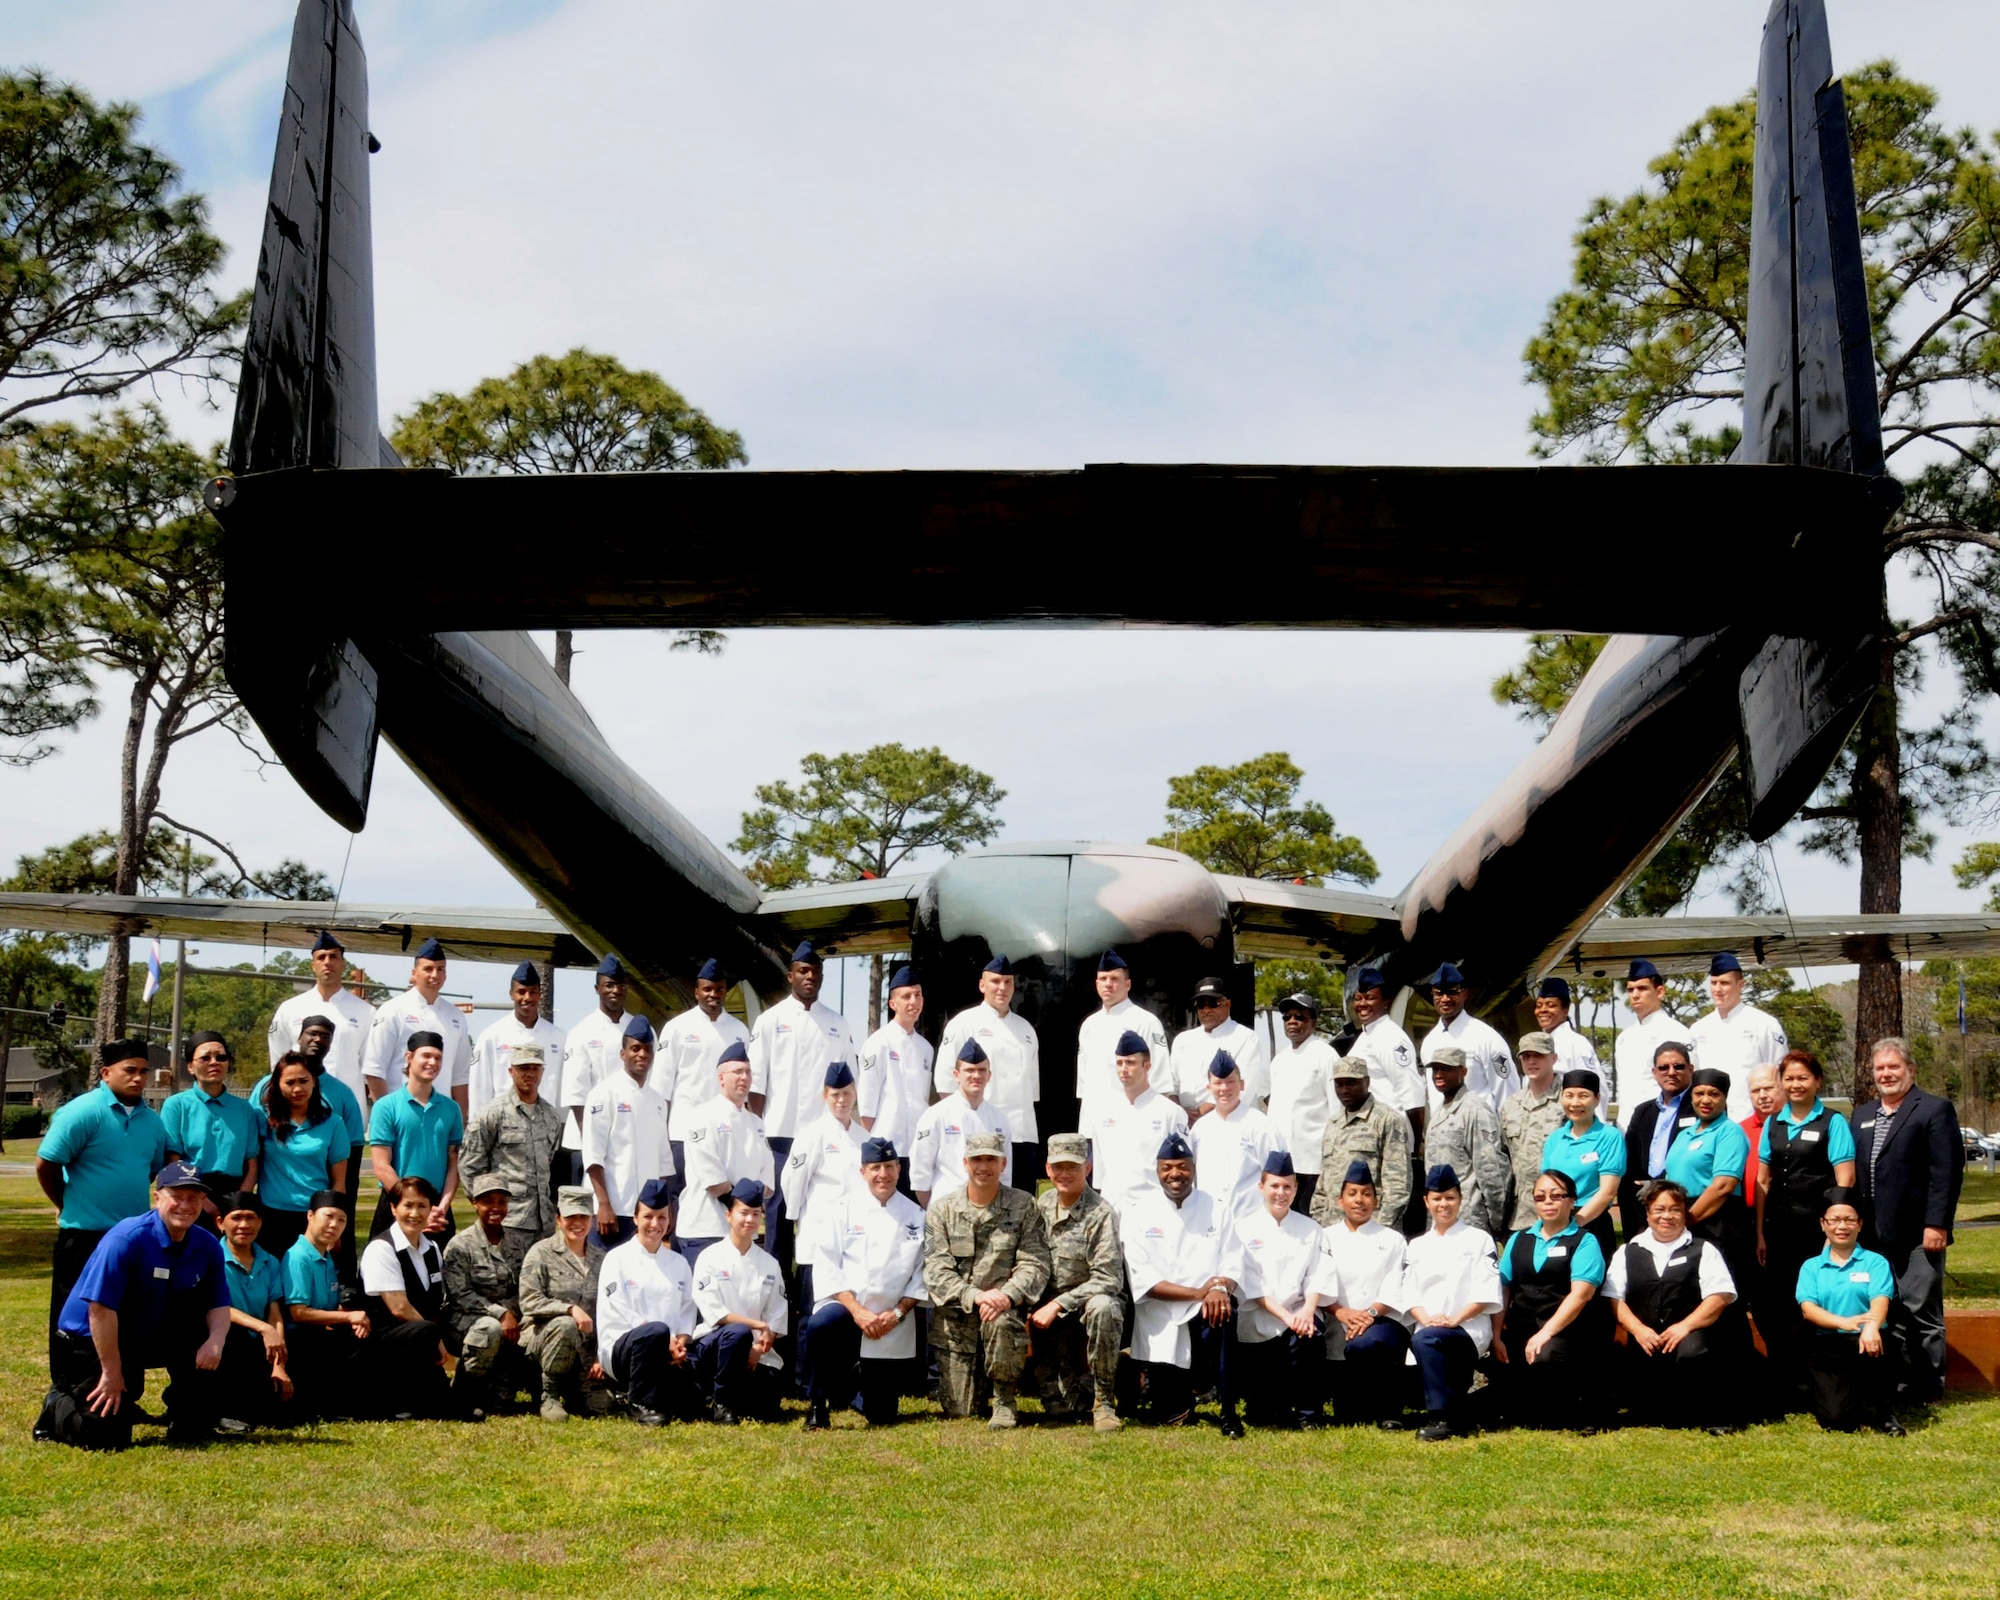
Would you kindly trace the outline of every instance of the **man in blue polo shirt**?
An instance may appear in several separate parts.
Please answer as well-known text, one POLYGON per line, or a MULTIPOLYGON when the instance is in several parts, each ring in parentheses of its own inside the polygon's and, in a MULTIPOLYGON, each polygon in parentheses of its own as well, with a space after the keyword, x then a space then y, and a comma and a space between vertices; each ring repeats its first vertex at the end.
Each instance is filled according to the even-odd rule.
POLYGON ((220 1233, 216 1203, 227 1193, 256 1190, 262 1112, 228 1090, 227 1082, 232 1060, 227 1043, 218 1032, 198 1032, 189 1044, 189 1069, 196 1086, 166 1099, 159 1112, 166 1129, 168 1159, 188 1162, 202 1172, 209 1186, 211 1208, 205 1210, 201 1226, 220 1233))
POLYGON ((394 1195, 403 1177, 423 1177, 439 1195, 424 1233, 436 1236, 440 1249, 456 1231, 450 1210, 459 1182, 458 1163, 464 1136, 463 1116, 452 1096, 434 1092, 445 1060, 442 1035, 422 1029, 408 1036, 404 1086, 376 1101, 370 1115, 369 1130, 373 1170, 382 1191, 369 1238, 387 1235, 396 1225, 394 1195))
POLYGON ((56 1360, 57 1326, 64 1303, 96 1247, 115 1224, 148 1211, 152 1177, 167 1161, 166 1129, 158 1114, 143 1104, 142 1095, 149 1062, 145 1041, 125 1038, 99 1046, 100 1080, 97 1087, 57 1110, 36 1154, 36 1178, 60 1214, 53 1256, 48 1336, 52 1374, 56 1360))
POLYGON ((129 1446, 148 1367, 166 1367, 169 1443, 197 1443, 211 1436, 215 1428, 219 1370, 230 1321, 222 1246, 213 1235, 195 1227, 207 1196, 202 1176, 193 1166, 175 1161, 160 1169, 153 1208, 112 1226, 88 1260, 59 1315, 53 1394, 36 1433, 88 1448, 121 1449, 129 1446), (64 1426, 50 1428, 55 1402, 65 1397, 74 1411, 64 1426))

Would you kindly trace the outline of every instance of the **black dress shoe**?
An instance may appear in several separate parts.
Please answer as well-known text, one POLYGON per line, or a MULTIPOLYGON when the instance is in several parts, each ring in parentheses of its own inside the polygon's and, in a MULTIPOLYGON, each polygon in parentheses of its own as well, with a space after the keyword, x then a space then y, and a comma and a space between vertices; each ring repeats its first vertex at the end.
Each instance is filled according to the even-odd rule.
POLYGON ((1230 1439, 1241 1439, 1245 1437, 1245 1426, 1243 1420, 1237 1416, 1231 1415, 1222 1417, 1220 1428, 1223 1437, 1230 1439))
POLYGON ((634 1404, 630 1409, 633 1420, 643 1427, 654 1428, 664 1428, 668 1423, 669 1419, 664 1413, 634 1404))
POLYGON ((216 1425, 217 1434, 227 1437, 243 1437, 253 1432, 253 1425, 246 1421, 229 1417, 219 1418, 216 1425))
POLYGON ((1878 1431, 1886 1436, 1895 1437, 1906 1437, 1908 1431, 1898 1419, 1892 1415, 1885 1418, 1878 1426, 1878 1431))
POLYGON ((1453 1437, 1453 1429, 1448 1422, 1440 1419, 1426 1424, 1417 1431, 1417 1438, 1423 1442, 1439 1442, 1453 1437))
POLYGON ((1377 1421, 1376 1425, 1379 1430, 1388 1432, 1405 1431, 1411 1426, 1401 1418, 1384 1418, 1377 1421))
POLYGON ((825 1401, 810 1401, 804 1424, 805 1431, 822 1431, 830 1428, 830 1407, 825 1401))
POLYGON ((1741 1425, 1724 1423, 1708 1426, 1705 1431, 1710 1435, 1716 1437, 1726 1437, 1734 1435, 1742 1431, 1741 1425))
POLYGON ((711 1420, 717 1424, 727 1426, 737 1426, 740 1420, 737 1414, 721 1403, 716 1403, 711 1408, 711 1420))

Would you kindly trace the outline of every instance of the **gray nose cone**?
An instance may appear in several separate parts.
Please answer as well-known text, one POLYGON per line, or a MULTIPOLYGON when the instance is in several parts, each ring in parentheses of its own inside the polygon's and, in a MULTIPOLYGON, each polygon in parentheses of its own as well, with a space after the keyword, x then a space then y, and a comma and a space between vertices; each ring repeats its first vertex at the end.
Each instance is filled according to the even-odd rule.
POLYGON ((1037 956, 1050 963, 1093 956, 1107 947, 1137 944, 1162 935, 1182 934, 1212 949, 1228 927, 1228 905, 1214 877, 1187 856, 1157 847, 1057 842, 1012 845, 961 856, 936 872, 926 898, 934 897, 938 931, 947 944, 972 936, 1016 960, 1037 956))

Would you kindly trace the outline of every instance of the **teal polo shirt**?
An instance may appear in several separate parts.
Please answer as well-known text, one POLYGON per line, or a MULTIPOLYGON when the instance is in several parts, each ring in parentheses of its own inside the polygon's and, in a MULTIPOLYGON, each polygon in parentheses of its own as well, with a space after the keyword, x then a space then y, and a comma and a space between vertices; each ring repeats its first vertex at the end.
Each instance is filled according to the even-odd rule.
POLYGON ((345 1125, 337 1115, 328 1114, 319 1124, 284 1123, 275 1128, 265 1121, 260 1152, 259 1197, 267 1207, 277 1211, 305 1212, 313 1193, 332 1187, 332 1163, 350 1160, 351 1150, 345 1125))
POLYGON ((283 1263, 283 1299, 287 1306, 299 1306, 322 1311, 340 1310, 339 1288, 336 1264, 331 1256, 319 1251, 303 1233, 289 1249, 283 1263))
MULTIPOLYGON (((1827 1157, 1831 1163, 1854 1160, 1857 1152, 1852 1130, 1845 1118, 1832 1115, 1817 1098, 1804 1120, 1795 1116, 1788 1101, 1777 1115, 1794 1129, 1790 1137, 1794 1141, 1809 1140, 1816 1133, 1824 1138, 1827 1157)), ((1772 1157, 1768 1118, 1761 1133, 1757 1154, 1759 1161, 1768 1165, 1772 1157)))
POLYGON ((463 1143, 463 1118, 454 1100, 443 1090, 434 1091, 427 1103, 417 1102, 406 1086, 376 1101, 369 1120, 368 1141, 371 1146, 387 1146, 392 1150, 391 1163, 398 1176, 421 1176, 442 1192, 445 1181, 448 1150, 463 1143))
MULTIPOLYGON (((1530 1233, 1534 1241, 1532 1258, 1534 1269, 1539 1270, 1545 1265, 1552 1247, 1568 1251, 1570 1259, 1570 1274, 1572 1281, 1582 1281, 1601 1288, 1606 1274, 1606 1262, 1598 1240, 1573 1220, 1566 1228, 1553 1237, 1547 1235, 1539 1225, 1523 1232, 1530 1233)), ((1511 1283, 1511 1259, 1517 1234, 1507 1240, 1499 1255, 1499 1272, 1503 1281, 1511 1283)))
POLYGON ((225 1242, 223 1249, 224 1273, 230 1301, 236 1309, 260 1320, 265 1319, 272 1302, 284 1303, 285 1298, 283 1269, 278 1259, 260 1244, 253 1244, 253 1264, 247 1269, 238 1261, 232 1247, 225 1242))
MULTIPOLYGON (((1894 1275, 1886 1259, 1879 1254, 1857 1246, 1844 1266, 1834 1263, 1830 1245, 1800 1267, 1795 1296, 1799 1304, 1810 1302, 1833 1315, 1843 1317, 1866 1313, 1875 1297, 1888 1296, 1893 1304, 1897 1293, 1894 1275)), ((1809 1329, 1814 1332, 1829 1332, 1835 1330, 1809 1329)))
POLYGON ((1623 1137, 1616 1128, 1594 1118, 1591 1128, 1579 1139, 1572 1124, 1567 1121, 1552 1129, 1545 1139, 1542 1152, 1542 1170, 1559 1170, 1569 1175, 1576 1184, 1578 1205, 1587 1204, 1598 1192, 1603 1176, 1623 1177, 1626 1171, 1626 1155, 1623 1137))
MULTIPOLYGON (((347 1086, 330 1073, 323 1073, 318 1080, 321 1097, 348 1131, 350 1148, 359 1148, 368 1144, 367 1123, 356 1096, 347 1086)), ((271 1077, 268 1073, 252 1088, 249 1101, 259 1122, 268 1125, 268 1113, 265 1107, 264 1096, 271 1077)))
POLYGON ((65 1189, 58 1227, 102 1231, 151 1210, 151 1179, 166 1162, 167 1133, 159 1114, 143 1104, 126 1108, 101 1082, 95 1089, 68 1102, 56 1112, 39 1146, 38 1156, 64 1169, 65 1189))
POLYGON ((168 1150, 193 1163, 205 1176, 211 1173, 243 1175, 247 1160, 257 1154, 259 1116, 248 1101, 225 1091, 212 1097, 199 1086, 167 1098, 159 1112, 166 1129, 168 1150))
POLYGON ((1663 1176, 1686 1189, 1691 1199, 1698 1198, 1716 1177, 1729 1176, 1737 1179, 1736 1193, 1740 1196, 1749 1159, 1748 1135, 1724 1113, 1711 1122, 1681 1129, 1669 1150, 1663 1176))

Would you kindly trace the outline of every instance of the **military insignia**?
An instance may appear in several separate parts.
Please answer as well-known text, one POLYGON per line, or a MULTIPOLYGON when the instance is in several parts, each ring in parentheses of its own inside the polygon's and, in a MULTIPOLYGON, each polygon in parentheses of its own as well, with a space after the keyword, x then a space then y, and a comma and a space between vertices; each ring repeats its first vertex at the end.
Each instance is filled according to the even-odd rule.
POLYGON ((689 1143, 699 1143, 704 1139, 706 1130, 697 1128, 689 1132, 689 1143))

